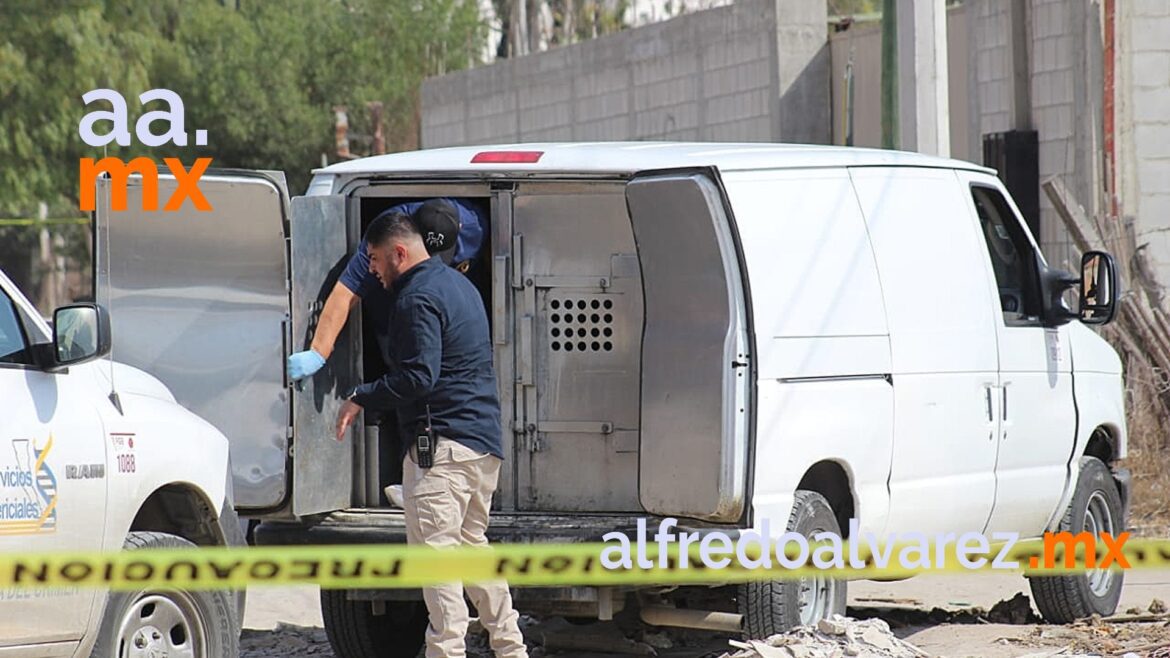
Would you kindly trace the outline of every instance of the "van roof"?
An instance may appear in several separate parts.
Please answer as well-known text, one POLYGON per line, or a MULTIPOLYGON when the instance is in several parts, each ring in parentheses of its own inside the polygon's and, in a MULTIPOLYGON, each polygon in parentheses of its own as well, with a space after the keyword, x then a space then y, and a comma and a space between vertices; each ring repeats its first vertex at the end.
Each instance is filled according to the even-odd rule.
POLYGON ((716 166, 722 171, 851 166, 909 166, 974 170, 988 172, 993 170, 967 162, 908 152, 851 147, 759 143, 598 142, 594 143, 538 143, 466 146, 431 149, 375 156, 335 164, 313 172, 330 174, 448 172, 545 172, 630 174, 647 170, 696 166, 716 166), (536 163, 471 163, 474 156, 486 151, 539 151, 542 155, 536 163))

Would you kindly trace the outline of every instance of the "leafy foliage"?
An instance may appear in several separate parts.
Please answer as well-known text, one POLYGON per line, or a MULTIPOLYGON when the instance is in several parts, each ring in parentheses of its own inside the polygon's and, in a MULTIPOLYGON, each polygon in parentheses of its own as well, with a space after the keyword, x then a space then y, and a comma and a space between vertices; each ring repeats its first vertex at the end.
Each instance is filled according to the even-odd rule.
POLYGON ((881 0, 828 0, 828 10, 830 15, 845 16, 876 13, 882 11, 882 4, 881 0))
POLYGON ((300 192, 323 153, 333 152, 332 106, 349 105, 354 132, 373 132, 363 114, 368 101, 383 102, 388 146, 402 148, 417 146, 417 88, 424 77, 473 65, 487 36, 474 0, 155 0, 3 0, 0 7, 0 163, 0 216, 27 216, 43 200, 55 215, 77 212, 78 158, 110 155, 124 158, 146 155, 157 161, 174 154, 189 163, 198 157, 212 156, 215 166, 286 170, 294 192, 300 192), (76 130, 86 111, 108 108, 82 105, 81 94, 102 87, 119 91, 127 99, 131 124, 146 110, 162 109, 162 103, 142 109, 136 96, 153 87, 177 91, 185 102, 187 131, 208 130, 208 146, 149 148, 111 144, 103 153, 83 143, 76 130))

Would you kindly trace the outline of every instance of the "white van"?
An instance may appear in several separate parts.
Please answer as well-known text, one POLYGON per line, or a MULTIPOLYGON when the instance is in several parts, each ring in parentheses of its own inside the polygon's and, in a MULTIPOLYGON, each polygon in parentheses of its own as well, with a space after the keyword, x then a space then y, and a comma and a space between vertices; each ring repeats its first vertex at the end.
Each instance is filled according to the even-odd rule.
MULTIPOLYGON (((232 504, 227 439, 213 427, 179 406, 162 382, 139 370, 101 358, 111 351, 110 321, 105 309, 90 303, 57 308, 52 329, 0 270, 0 551, 29 554, 58 551, 89 552, 164 547, 243 545, 243 534, 232 504)), ((0 657, 108 657, 170 655, 237 656, 243 597, 231 593, 151 590, 110 594, 90 588, 0 589, 0 657)))
MULTIPOLYGON (((368 222, 382 209, 406 200, 453 195, 481 204, 492 224, 480 265, 467 273, 480 289, 491 323, 509 463, 502 472, 490 534, 497 541, 582 541, 634 525, 637 517, 677 517, 692 529, 744 530, 770 518, 772 532, 842 530, 856 517, 863 533, 1017 531, 1027 538, 1055 529, 1123 530, 1129 474, 1112 466, 1127 451, 1120 360, 1087 325, 1112 319, 1117 271, 1106 253, 1087 254, 1088 299, 1075 314, 1060 299, 1080 278, 1050 268, 995 173, 968 163, 886 151, 770 145, 630 143, 626 144, 535 144, 445 149, 371 157, 318 170, 305 197, 286 200, 282 177, 245 171, 205 176, 200 185, 216 211, 175 213, 164 222, 138 212, 108 213, 113 306, 137 341, 121 356, 163 378, 184 402, 219 426, 231 440, 241 514, 266 520, 255 533, 262 544, 404 542, 403 513, 381 504, 376 429, 339 445, 330 436, 342 392, 382 367, 357 310, 326 368, 298 391, 284 381, 283 357, 310 344, 316 314, 368 222), (164 349, 175 333, 188 337, 183 354, 164 349)), ((732 610, 749 635, 761 636, 844 609, 845 583, 823 580, 667 591, 579 588, 516 591, 519 608, 608 617, 631 601, 653 610, 656 623, 690 623, 688 608, 732 610)), ((326 625, 339 656, 414 655, 426 623, 415 591, 353 591, 322 594, 326 625)), ((1113 610, 1120 592, 1121 575, 1098 573, 1032 581, 1037 605, 1054 622, 1113 610)))

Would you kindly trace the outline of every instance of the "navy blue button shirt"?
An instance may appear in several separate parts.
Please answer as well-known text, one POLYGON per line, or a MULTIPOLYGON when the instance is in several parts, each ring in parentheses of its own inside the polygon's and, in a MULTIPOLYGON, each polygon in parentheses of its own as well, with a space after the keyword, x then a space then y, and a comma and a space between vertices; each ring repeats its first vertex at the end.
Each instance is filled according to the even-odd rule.
POLYGON ((488 453, 503 458, 500 416, 488 321, 479 292, 465 276, 433 256, 400 275, 391 286, 392 303, 387 320, 387 340, 380 340, 384 360, 390 369, 382 379, 359 386, 354 397, 356 403, 370 410, 398 409, 401 434, 407 447, 426 416, 425 406, 429 404, 433 426, 438 434, 455 440, 481 453, 488 453))

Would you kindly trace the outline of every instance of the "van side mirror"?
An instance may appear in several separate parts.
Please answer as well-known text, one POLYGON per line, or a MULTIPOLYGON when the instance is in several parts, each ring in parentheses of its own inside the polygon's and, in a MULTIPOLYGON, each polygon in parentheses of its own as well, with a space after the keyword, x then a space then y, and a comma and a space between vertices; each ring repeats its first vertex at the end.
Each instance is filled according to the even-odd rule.
POLYGON ((1101 325, 1108 323, 1115 317, 1117 301, 1117 284, 1118 278, 1116 262, 1110 254, 1102 251, 1089 251, 1082 256, 1081 270, 1079 316, 1081 321, 1086 324, 1101 325))
POLYGON ((60 307, 54 311, 53 334, 53 367, 62 367, 77 364, 102 357, 109 353, 111 345, 109 316, 101 307, 91 303, 86 303, 60 307))
POLYGON ((1048 266, 1041 259, 1038 263, 1040 285, 1041 289, 1042 317, 1043 326, 1050 327, 1057 327, 1077 319, 1078 315, 1068 308, 1068 304, 1065 300, 1065 292, 1081 283, 1076 274, 1048 266))

